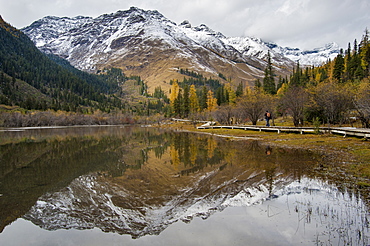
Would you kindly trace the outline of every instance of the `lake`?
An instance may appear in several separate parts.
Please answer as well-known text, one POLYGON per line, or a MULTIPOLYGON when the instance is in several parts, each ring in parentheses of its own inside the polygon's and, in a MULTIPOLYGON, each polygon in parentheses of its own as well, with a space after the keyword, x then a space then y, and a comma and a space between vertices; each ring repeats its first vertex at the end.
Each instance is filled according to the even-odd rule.
POLYGON ((114 126, 89 127, 29 128, 8 129, 0 131, 0 245, 250 245, 370 245, 369 209, 361 194, 347 188, 340 178, 324 175, 327 160, 317 153, 305 150, 271 147, 251 139, 230 139, 211 135, 144 127, 114 126))

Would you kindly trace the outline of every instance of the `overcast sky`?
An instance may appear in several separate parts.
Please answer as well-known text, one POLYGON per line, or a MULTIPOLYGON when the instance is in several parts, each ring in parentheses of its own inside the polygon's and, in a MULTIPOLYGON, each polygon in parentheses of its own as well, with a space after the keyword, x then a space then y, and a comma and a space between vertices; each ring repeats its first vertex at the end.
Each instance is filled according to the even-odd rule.
POLYGON ((176 0, 30 0, 0 0, 0 14, 4 20, 16 27, 21 28, 29 25, 34 21, 48 15, 73 17, 79 15, 95 17, 105 13, 111 13, 120 10, 126 10, 133 6, 148 10, 157 10, 172 21, 180 23, 184 20, 189 20, 193 26, 205 24, 214 30, 221 32, 227 36, 251 36, 274 42, 282 46, 298 47, 304 49, 310 49, 322 46, 330 42, 337 42, 342 48, 347 48, 349 42, 353 44, 354 39, 361 40, 365 29, 370 27, 370 0, 186 0, 182 1, 176 0))

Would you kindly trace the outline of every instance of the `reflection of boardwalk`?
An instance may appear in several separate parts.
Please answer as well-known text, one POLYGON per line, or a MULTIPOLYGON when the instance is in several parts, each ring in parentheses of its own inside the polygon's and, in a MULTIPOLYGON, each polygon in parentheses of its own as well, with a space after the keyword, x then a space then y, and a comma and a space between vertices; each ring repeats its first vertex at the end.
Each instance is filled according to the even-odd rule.
MULTIPOLYGON (((275 132, 279 133, 283 132, 290 133, 298 133, 302 134, 305 133, 313 133, 318 129, 311 127, 293 127, 273 126, 269 127, 263 126, 232 126, 201 126, 197 129, 232 129, 249 130, 258 131, 275 132)), ((323 133, 329 133, 343 135, 344 137, 349 136, 353 136, 365 138, 370 138, 370 129, 361 128, 345 127, 335 127, 331 128, 325 127, 320 127, 318 130, 323 133)))

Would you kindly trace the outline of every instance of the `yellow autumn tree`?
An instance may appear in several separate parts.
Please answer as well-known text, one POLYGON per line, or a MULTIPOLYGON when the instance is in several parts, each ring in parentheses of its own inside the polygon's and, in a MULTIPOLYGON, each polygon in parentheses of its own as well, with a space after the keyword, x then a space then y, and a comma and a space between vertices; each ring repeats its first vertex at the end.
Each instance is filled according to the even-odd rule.
POLYGON ((250 86, 246 86, 244 90, 244 95, 248 95, 252 94, 253 91, 251 87, 250 86))
POLYGON ((318 72, 317 72, 315 76, 315 82, 318 83, 323 79, 321 79, 322 77, 322 73, 318 72))
POLYGON ((283 83, 281 87, 278 89, 277 94, 279 96, 281 96, 287 91, 288 87, 287 83, 283 83))
POLYGON ((334 82, 333 72, 334 70, 334 61, 329 61, 328 64, 324 65, 327 66, 329 80, 330 82, 334 82))
POLYGON ((170 95, 169 97, 171 106, 173 107, 174 105, 174 103, 178 96, 180 89, 179 85, 178 84, 177 80, 174 80, 171 87, 170 91, 170 95))
POLYGON ((225 86, 226 91, 228 92, 229 100, 229 104, 230 104, 234 105, 236 102, 236 93, 232 88, 230 83, 227 83, 225 86))
POLYGON ((214 94, 213 93, 210 89, 207 94, 207 110, 210 112, 215 110, 217 105, 217 100, 218 99, 214 98, 214 94))

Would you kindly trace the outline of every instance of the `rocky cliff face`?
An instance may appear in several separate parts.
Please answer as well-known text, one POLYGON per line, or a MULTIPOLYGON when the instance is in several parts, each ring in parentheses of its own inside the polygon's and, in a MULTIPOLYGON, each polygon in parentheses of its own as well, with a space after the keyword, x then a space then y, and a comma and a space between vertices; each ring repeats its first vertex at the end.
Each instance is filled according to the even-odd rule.
POLYGON ((35 22, 22 30, 34 41, 39 50, 55 54, 66 59, 74 66, 85 71, 96 72, 106 67, 120 67, 126 74, 140 75, 149 84, 149 89, 158 86, 169 87, 168 82, 172 79, 181 79, 184 77, 176 71, 180 68, 185 68, 202 74, 206 76, 218 77, 219 72, 231 79, 237 84, 242 81, 250 84, 254 83, 256 78, 261 78, 266 64, 265 60, 267 52, 271 53, 272 61, 275 66, 276 74, 287 74, 294 65, 296 60, 301 60, 308 64, 317 58, 304 59, 305 55, 293 49, 284 48, 266 43, 259 39, 253 38, 228 38, 203 24, 194 28, 187 20, 178 25, 165 17, 157 11, 147 11, 133 7, 128 10, 100 16, 96 18, 78 16, 73 18, 46 17, 35 22))

